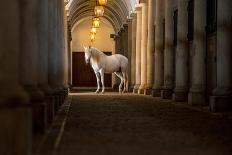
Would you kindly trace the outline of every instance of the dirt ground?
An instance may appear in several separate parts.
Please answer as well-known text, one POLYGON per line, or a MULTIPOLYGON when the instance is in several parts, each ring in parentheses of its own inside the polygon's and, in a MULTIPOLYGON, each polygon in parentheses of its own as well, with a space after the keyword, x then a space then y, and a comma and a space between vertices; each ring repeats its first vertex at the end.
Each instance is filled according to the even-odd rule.
POLYGON ((44 154, 73 155, 232 155, 232 120, 224 115, 214 114, 207 111, 196 110, 184 104, 175 104, 170 101, 162 100, 148 96, 128 94, 126 95, 121 95, 111 92, 103 95, 91 93, 79 93, 71 94, 69 99, 58 113, 58 116, 40 145, 37 154, 44 154))

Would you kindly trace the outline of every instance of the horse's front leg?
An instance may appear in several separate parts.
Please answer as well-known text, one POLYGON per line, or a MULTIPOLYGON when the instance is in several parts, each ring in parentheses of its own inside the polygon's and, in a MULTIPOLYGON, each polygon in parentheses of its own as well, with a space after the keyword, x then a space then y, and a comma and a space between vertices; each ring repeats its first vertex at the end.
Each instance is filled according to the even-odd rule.
POLYGON ((101 78, 102 88, 102 93, 106 92, 105 91, 104 80, 104 70, 102 68, 100 71, 101 78))
POLYGON ((97 81, 97 91, 96 89, 95 93, 98 93, 100 89, 100 76, 98 72, 95 72, 96 77, 97 81))

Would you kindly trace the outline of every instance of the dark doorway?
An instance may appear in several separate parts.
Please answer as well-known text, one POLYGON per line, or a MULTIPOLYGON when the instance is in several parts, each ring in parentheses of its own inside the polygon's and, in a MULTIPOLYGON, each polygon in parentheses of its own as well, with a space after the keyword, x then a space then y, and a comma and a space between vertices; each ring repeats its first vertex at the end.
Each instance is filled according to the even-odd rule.
MULTIPOLYGON (((84 52, 73 52, 72 55, 72 83, 73 87, 95 87, 97 86, 95 74, 91 66, 90 65, 85 63, 85 59, 84 52)), ((105 74, 105 79, 104 77, 105 83, 105 87, 111 87, 112 85, 112 74, 105 74)), ((111 55, 111 52, 103 52, 107 55, 111 55)))

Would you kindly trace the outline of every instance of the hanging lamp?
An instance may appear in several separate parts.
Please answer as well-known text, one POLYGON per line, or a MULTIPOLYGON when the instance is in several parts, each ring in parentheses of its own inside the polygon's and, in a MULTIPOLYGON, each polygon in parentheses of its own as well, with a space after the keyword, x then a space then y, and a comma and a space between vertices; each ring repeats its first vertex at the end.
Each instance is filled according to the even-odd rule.
POLYGON ((107 1, 108 0, 98 0, 99 5, 104 6, 106 5, 107 1))
POLYGON ((104 7, 100 5, 99 5, 95 6, 94 12, 95 14, 95 16, 100 17, 102 17, 104 13, 104 7))
POLYGON ((98 17, 93 17, 92 27, 93 26, 95 28, 99 28, 100 26, 100 18, 98 17))

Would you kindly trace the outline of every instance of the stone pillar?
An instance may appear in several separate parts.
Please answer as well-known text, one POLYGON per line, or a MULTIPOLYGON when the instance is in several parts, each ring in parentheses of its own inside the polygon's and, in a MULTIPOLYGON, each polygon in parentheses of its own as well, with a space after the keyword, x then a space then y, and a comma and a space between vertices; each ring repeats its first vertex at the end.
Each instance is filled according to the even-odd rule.
POLYGON ((136 7, 137 18, 137 22, 136 39, 136 83, 133 91, 135 94, 138 90, 141 83, 141 32, 142 16, 142 10, 141 5, 140 7, 136 7))
POLYGON ((31 130, 31 120, 32 116, 31 113, 31 109, 29 105, 29 97, 23 88, 19 83, 19 74, 20 70, 19 66, 20 48, 20 31, 21 23, 20 19, 21 11, 21 2, 17 0, 13 0, 9 1, 3 1, 0 7, 0 14, 1 12, 0 20, 5 22, 4 24, 0 24, 0 52, 0 83, 1 87, 0 92, 0 120, 1 124, 0 131, 0 154, 28 155, 31 154, 31 141, 32 137, 31 130))
POLYGON ((69 45, 68 30, 67 14, 67 10, 65 9, 65 5, 63 0, 62 2, 63 18, 63 38, 64 36, 63 40, 64 44, 63 42, 64 48, 63 46, 64 54, 64 66, 63 70, 64 74, 64 89, 65 93, 64 91, 65 99, 68 95, 69 89, 70 85, 69 87, 68 76, 68 72, 69 64, 68 66, 69 57, 68 59, 69 55, 69 50, 68 43, 69 45))
POLYGON ((116 34, 114 35, 115 49, 115 54, 119 53, 118 52, 118 35, 116 34))
POLYGON ((64 42, 65 44, 64 35, 64 1, 62 0, 58 0, 57 5, 57 21, 58 27, 57 31, 58 36, 57 40, 58 44, 57 59, 56 65, 57 67, 57 85, 59 96, 60 102, 60 106, 63 102, 65 97, 65 91, 67 87, 67 86, 65 83, 64 75, 65 65, 65 49, 64 42))
POLYGON ((124 32, 123 28, 120 28, 120 31, 118 33, 119 39, 118 37, 119 41, 118 44, 119 42, 119 48, 118 52, 119 54, 123 54, 124 56, 124 43, 122 42, 124 42, 123 38, 123 34, 124 32))
POLYGON ((53 91, 52 90, 48 84, 48 2, 45 0, 41 0, 39 4, 39 9, 38 20, 39 20, 38 24, 39 28, 38 35, 38 39, 39 43, 38 48, 38 56, 39 60, 38 69, 38 82, 40 89, 44 92, 46 101, 48 122, 51 122, 53 119, 55 114, 54 109, 55 99, 53 95, 53 91))
POLYGON ((231 110, 232 108, 232 101, 231 97, 232 93, 232 72, 231 68, 232 64, 231 65, 232 59, 232 46, 231 42, 232 38, 231 20, 232 12, 231 14, 232 1, 228 0, 221 0, 223 1, 218 1, 217 18, 217 86, 214 90, 213 92, 213 96, 210 97, 210 107, 211 111, 218 111, 231 110))
MULTIPOLYGON (((117 33, 114 38, 115 42, 115 54, 121 54, 119 53, 120 49, 120 35, 119 37, 120 33, 118 31, 118 35, 117 33)), ((113 88, 114 89, 118 89, 120 83, 120 79, 115 75, 114 74, 112 82, 113 88)))
POLYGON ((156 19, 155 36, 155 73, 153 89, 152 96, 159 96, 161 95, 161 91, 163 84, 163 63, 163 51, 164 47, 163 42, 163 29, 164 7, 164 1, 162 0, 156 0, 156 16, 155 21, 156 19))
POLYGON ((176 75, 175 79, 176 81, 175 82, 176 86, 174 90, 173 99, 175 101, 185 101, 187 100, 188 92, 188 41, 187 37, 188 31, 188 11, 187 13, 188 0, 178 0, 178 24, 177 29, 178 37, 177 42, 176 61, 175 59, 176 64, 175 75, 176 75))
POLYGON ((173 42, 174 38, 173 23, 174 25, 173 18, 173 0, 166 0, 165 3, 165 41, 164 60, 164 84, 163 89, 161 93, 161 98, 163 99, 167 99, 172 98, 172 96, 174 85, 174 47, 173 42))
POLYGON ((71 47, 72 36, 71 31, 71 25, 69 20, 68 23, 68 83, 70 87, 72 84, 72 62, 71 64, 72 61, 71 59, 72 55, 71 57, 72 52, 71 47))
POLYGON ((206 7, 207 1, 205 0, 195 0, 194 3, 194 9, 195 7, 194 14, 194 34, 193 39, 194 37, 193 44, 192 67, 192 84, 188 97, 188 103, 194 105, 201 105, 205 104, 206 100, 205 101, 206 80, 205 82, 206 76, 206 67, 205 63, 206 51, 206 35, 205 31, 206 23, 206 7))
POLYGON ((131 35, 132 39, 131 56, 131 76, 130 81, 131 79, 130 84, 130 88, 133 92, 133 89, 135 85, 135 78, 136 74, 135 76, 136 66, 136 31, 137 17, 136 13, 132 13, 134 14, 131 14, 132 22, 132 31, 131 35))
POLYGON ((154 24, 154 14, 155 4, 154 0, 148 0, 148 32, 147 49, 147 87, 146 85, 147 90, 146 94, 151 94, 150 90, 152 89, 154 78, 154 45, 155 41, 154 24))
POLYGON ((59 58, 59 51, 58 32, 58 3, 57 5, 58 1, 56 0, 52 0, 50 1, 49 2, 49 43, 48 66, 48 80, 49 84, 53 90, 54 91, 55 101, 55 111, 57 111, 59 107, 60 103, 60 99, 59 90, 60 87, 58 79, 59 79, 58 74, 59 65, 57 66, 59 58))
POLYGON ((126 23, 127 24, 123 24, 123 31, 122 35, 123 39, 123 51, 125 52, 122 54, 128 58, 128 24, 126 23))
POLYGON ((127 40, 128 46, 127 50, 128 48, 128 79, 129 85, 128 90, 131 86, 131 70, 132 66, 131 68, 132 54, 132 20, 130 17, 128 20, 127 18, 127 22, 128 28, 127 34, 128 42, 127 40))
POLYGON ((66 91, 66 86, 64 82, 64 67, 65 63, 64 58, 65 51, 64 40, 64 4, 63 0, 59 0, 59 1, 52 0, 51 2, 50 0, 49 13, 49 17, 51 17, 50 21, 49 19, 50 24, 49 29, 49 45, 50 43, 49 50, 49 73, 48 80, 49 78, 49 83, 55 92, 56 100, 56 104, 55 108, 57 111, 59 107, 63 102, 65 97, 66 91))
POLYGON ((137 93, 145 93, 146 95, 147 78, 147 45, 148 29, 148 7, 147 3, 141 3, 142 9, 142 32, 141 43, 141 84, 139 88, 139 92, 137 93))
POLYGON ((21 24, 21 28, 20 30, 21 34, 20 39, 21 43, 20 52, 20 60, 19 64, 20 68, 20 78, 21 84, 22 84, 29 95, 32 108, 33 112, 33 130, 36 132, 44 132, 46 128, 47 124, 47 113, 45 100, 44 93, 39 89, 38 84, 39 79, 38 81, 39 61, 38 57, 39 49, 39 39, 38 35, 39 29, 38 22, 38 18, 37 14, 39 7, 38 8, 39 2, 36 0, 24 0, 25 3, 21 3, 21 7, 22 9, 20 18, 21 24))

